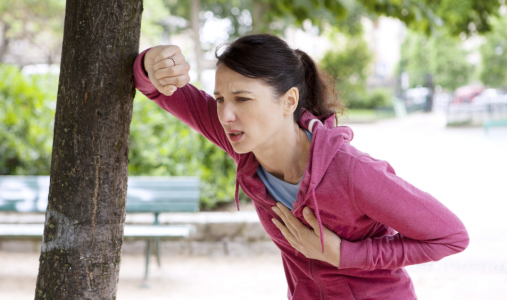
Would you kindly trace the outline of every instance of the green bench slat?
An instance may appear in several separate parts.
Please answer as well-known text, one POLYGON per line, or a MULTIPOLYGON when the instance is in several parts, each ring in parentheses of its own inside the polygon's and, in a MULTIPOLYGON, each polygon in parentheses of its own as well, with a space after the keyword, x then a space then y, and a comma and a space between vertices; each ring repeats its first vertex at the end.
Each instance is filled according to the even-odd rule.
MULTIPOLYGON (((199 210, 199 188, 200 182, 198 177, 161 177, 135 176, 128 178, 127 207, 127 212, 195 212, 199 210)), ((50 179, 49 176, 0 176, 0 211, 43 212, 46 210, 50 179)))
MULTIPOLYGON (((124 230, 124 237, 141 238, 168 237, 188 237, 191 233, 195 232, 195 227, 191 225, 125 225, 124 230)), ((44 224, 0 224, 0 237, 12 237, 35 238, 42 237, 44 228, 44 224)))

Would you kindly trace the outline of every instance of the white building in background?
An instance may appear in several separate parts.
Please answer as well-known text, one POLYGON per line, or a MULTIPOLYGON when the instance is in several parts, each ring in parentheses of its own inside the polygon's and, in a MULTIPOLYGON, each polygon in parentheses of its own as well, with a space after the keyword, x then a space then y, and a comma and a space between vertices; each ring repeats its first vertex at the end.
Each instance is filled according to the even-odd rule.
POLYGON ((389 17, 379 17, 375 22, 363 17, 362 22, 365 32, 364 37, 374 54, 374 62, 372 65, 371 74, 368 80, 368 87, 373 88, 379 86, 386 86, 394 88, 396 80, 395 75, 396 69, 399 64, 401 57, 401 46, 405 39, 406 35, 406 27, 404 23, 397 19, 389 17))

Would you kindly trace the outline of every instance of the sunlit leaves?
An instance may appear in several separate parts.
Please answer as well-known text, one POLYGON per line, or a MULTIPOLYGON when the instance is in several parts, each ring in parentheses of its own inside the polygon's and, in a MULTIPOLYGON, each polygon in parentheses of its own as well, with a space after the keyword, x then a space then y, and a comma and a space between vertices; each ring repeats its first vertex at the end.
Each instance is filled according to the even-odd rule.
POLYGON ((479 49, 482 57, 482 67, 480 77, 483 83, 491 87, 500 88, 507 88, 507 20, 505 16, 502 18, 493 19, 493 28, 492 32, 486 35, 486 43, 479 49))

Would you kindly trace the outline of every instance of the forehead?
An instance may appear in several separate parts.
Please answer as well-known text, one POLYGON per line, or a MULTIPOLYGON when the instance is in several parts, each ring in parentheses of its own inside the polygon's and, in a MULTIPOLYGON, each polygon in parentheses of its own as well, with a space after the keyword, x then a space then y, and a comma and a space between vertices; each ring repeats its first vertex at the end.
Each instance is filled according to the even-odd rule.
POLYGON ((265 84, 261 79, 251 78, 247 77, 236 72, 232 70, 224 65, 219 65, 216 70, 215 83, 215 89, 214 94, 217 95, 231 94, 250 93, 256 93, 269 92, 271 88, 265 84))

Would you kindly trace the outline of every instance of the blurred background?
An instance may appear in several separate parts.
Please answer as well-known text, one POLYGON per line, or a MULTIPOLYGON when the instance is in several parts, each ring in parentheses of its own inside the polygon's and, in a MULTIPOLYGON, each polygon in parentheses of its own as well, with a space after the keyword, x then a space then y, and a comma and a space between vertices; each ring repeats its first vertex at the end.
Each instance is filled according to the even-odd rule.
MULTIPOLYGON (((353 145, 377 158, 389 161, 401 177, 433 195, 460 217, 469 230, 472 242, 466 251, 438 262, 406 268, 412 276, 420 299, 507 299, 507 137, 507 7, 504 0, 385 1, 363 0, 324 1, 304 0, 294 2, 267 0, 144 0, 140 51, 159 44, 179 45, 191 67, 191 83, 211 94, 214 87, 215 63, 214 56, 216 47, 245 34, 266 32, 280 36, 293 47, 305 51, 336 80, 336 88, 348 108, 340 119, 340 125, 350 126, 355 132, 353 145)), ((65 0, 3 0, 0 4, 0 175, 49 175, 65 10, 65 0)), ((279 253, 270 246, 253 251, 251 238, 241 247, 241 238, 222 234, 208 244, 195 244, 174 250, 175 244, 166 244, 165 255, 179 258, 164 260, 163 268, 151 270, 152 288, 140 289, 137 284, 142 263, 141 246, 126 244, 119 289, 119 299, 146 297, 150 299, 238 299, 247 290, 253 298, 280 299, 286 295, 286 285, 279 253), (243 250, 230 252, 233 239, 243 250), (253 276, 267 272, 269 276, 253 276), (258 290, 258 283, 267 288, 258 290), (209 247, 198 251, 194 247, 209 247)), ((241 193, 241 208, 245 213, 232 217, 236 165, 226 154, 137 92, 130 133, 129 176, 200 176, 200 209, 204 214, 227 213, 219 223, 230 228, 230 223, 251 224, 252 220, 236 221, 241 216, 255 214, 249 199, 241 193)), ((2 240, 0 246, 0 299, 26 299, 33 297, 40 247, 2 240)), ((0 223, 44 222, 43 214, 0 213, 0 223)), ((3 200, 0 187, 0 207, 3 200)))

